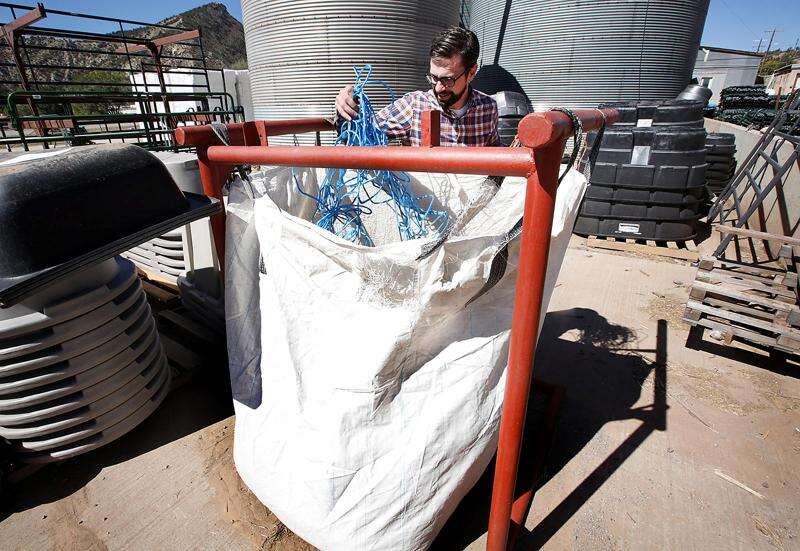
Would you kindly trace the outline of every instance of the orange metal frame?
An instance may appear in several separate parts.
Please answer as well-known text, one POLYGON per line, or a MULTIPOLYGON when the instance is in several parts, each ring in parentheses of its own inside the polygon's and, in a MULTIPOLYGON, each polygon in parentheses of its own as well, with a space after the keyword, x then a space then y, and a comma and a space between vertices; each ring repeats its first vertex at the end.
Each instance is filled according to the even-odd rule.
MULTIPOLYGON (((201 175, 205 194, 220 199, 223 186, 234 165, 246 164, 432 172, 527 177, 527 186, 505 392, 489 520, 487 550, 502 551, 513 547, 516 533, 523 526, 533 498, 533 489, 527 490, 515 500, 514 496, 530 389, 543 294, 559 169, 566 141, 574 132, 572 121, 566 114, 554 111, 527 115, 519 124, 518 136, 521 147, 495 148, 442 147, 439 142, 439 112, 430 111, 423 114, 423 146, 416 147, 269 146, 269 136, 332 130, 331 122, 323 118, 276 121, 258 121, 227 125, 231 146, 221 146, 209 126, 181 127, 174 132, 179 146, 197 146, 201 175)), ((618 113, 614 109, 575 110, 586 132, 617 121, 618 113)), ((224 257, 224 214, 212 218, 212 227, 220 259, 224 257)))

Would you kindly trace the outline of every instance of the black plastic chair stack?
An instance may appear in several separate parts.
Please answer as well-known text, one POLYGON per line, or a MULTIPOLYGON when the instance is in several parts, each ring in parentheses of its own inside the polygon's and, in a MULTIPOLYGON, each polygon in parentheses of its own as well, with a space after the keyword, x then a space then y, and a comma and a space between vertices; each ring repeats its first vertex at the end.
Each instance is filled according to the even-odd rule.
MULTIPOLYGON (((621 110, 621 123, 609 127, 604 134, 595 166, 574 229, 576 234, 643 240, 680 242, 693 239, 697 232, 697 223, 701 215, 706 169, 705 132, 702 127, 702 102, 673 101, 658 103, 608 105, 621 110)), ((589 135, 590 145, 596 136, 589 135)))
POLYGON ((728 133, 709 133, 706 138, 706 144, 707 160, 708 166, 706 172, 706 185, 709 192, 715 195, 719 195, 726 186, 735 173, 736 167, 736 161, 734 157, 736 151, 735 144, 735 135, 728 133))

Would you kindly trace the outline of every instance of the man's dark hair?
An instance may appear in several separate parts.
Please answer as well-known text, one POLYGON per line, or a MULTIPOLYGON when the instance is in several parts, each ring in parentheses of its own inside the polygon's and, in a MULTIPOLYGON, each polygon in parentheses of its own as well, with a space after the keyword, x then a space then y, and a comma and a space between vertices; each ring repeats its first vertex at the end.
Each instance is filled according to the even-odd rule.
POLYGON ((449 58, 457 54, 461 56, 466 69, 470 68, 477 63, 479 52, 479 43, 476 34, 470 30, 459 27, 451 27, 440 32, 433 38, 430 50, 430 58, 449 58))

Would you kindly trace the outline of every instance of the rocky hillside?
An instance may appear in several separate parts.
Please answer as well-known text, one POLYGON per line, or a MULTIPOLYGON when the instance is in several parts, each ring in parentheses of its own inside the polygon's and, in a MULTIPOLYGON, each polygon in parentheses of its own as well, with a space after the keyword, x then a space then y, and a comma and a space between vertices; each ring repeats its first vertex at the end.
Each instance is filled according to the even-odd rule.
MULTIPOLYGON (((246 68, 246 58, 243 27, 241 23, 229 14, 225 6, 219 3, 210 3, 162 20, 159 24, 201 29, 204 52, 209 67, 220 68, 246 68)), ((39 65, 106 67, 128 67, 126 57, 100 54, 88 54, 72 51, 79 48, 113 50, 118 46, 113 43, 91 42, 44 37, 26 37, 27 44, 54 47, 65 47, 67 51, 39 50, 29 49, 30 64, 39 65)), ((87 80, 87 72, 67 68, 49 69, 38 68, 29 77, 43 83, 66 81, 87 80)), ((153 38, 174 33, 168 30, 150 27, 143 27, 125 31, 127 35, 153 38)), ((169 55, 184 55, 199 58, 199 48, 177 44, 165 47, 163 53, 169 55)), ((94 71, 89 80, 100 81, 128 81, 127 74, 120 72, 100 72, 94 71)), ((0 80, 19 80, 19 75, 14 67, 0 66, 0 80)), ((38 84, 38 88, 65 88, 60 85, 38 84)), ((1 93, 18 86, 0 85, 1 93)), ((183 64, 199 66, 199 62, 179 62, 183 64)), ((4 48, 1 55, 10 57, 8 49, 4 48)), ((139 68, 135 63, 134 67, 138 72, 139 68)))
MULTIPOLYGON (((240 66, 246 66, 246 58, 243 25, 239 21, 233 18, 222 3, 209 3, 160 21, 158 24, 201 29, 203 45, 209 66, 230 68, 235 65, 240 66)), ((126 32, 126 34, 140 37, 153 38, 165 34, 164 29, 152 28, 141 28, 126 32)), ((178 45, 172 47, 186 53, 192 53, 193 48, 185 46, 178 45)))

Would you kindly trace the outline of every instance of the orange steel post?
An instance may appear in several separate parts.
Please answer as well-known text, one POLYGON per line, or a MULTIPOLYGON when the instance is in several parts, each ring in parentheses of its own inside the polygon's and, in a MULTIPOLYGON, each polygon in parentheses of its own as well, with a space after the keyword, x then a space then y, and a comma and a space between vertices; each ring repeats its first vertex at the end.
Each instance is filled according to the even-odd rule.
MULTIPOLYGON (((537 335, 541 319, 541 309, 560 164, 566 140, 574 131, 570 117, 559 112, 529 114, 519 123, 518 136, 522 148, 464 148, 439 146, 436 131, 439 122, 433 114, 423 116, 423 147, 378 147, 266 146, 266 135, 317 130, 330 122, 320 119, 307 119, 299 121, 266 121, 228 125, 233 146, 220 146, 208 127, 182 127, 175 132, 179 145, 197 145, 205 192, 216 197, 224 183, 225 167, 246 163, 290 166, 490 174, 528 177, 510 342, 509 358, 490 515, 487 550, 504 551, 513 545, 517 529, 524 523, 533 497, 533 489, 528 489, 515 501, 514 496, 528 400, 530 392, 537 335), (260 146, 251 146, 257 135, 260 146), (511 522, 516 529, 510 532, 511 522)), ((614 109, 574 111, 587 132, 617 121, 618 113, 614 109)))
POLYGON ((440 146, 440 139, 441 129, 440 120, 441 112, 437 110, 429 110, 422 113, 421 121, 422 139, 421 145, 424 147, 429 147, 440 146))
MULTIPOLYGON (((567 137, 573 133, 572 121, 563 113, 549 112, 537 118, 527 117, 519 124, 518 136, 522 146, 532 148, 534 157, 534 170, 528 175, 521 243, 509 348, 509 358, 488 529, 487 551, 504 551, 514 546, 515 538, 528 513, 533 496, 533 489, 528 489, 514 502, 514 497, 531 383, 538 330, 542 316, 541 310, 560 163, 567 137), (510 535, 511 523, 515 527, 510 535)), ((610 124, 616 121, 617 112, 609 110, 576 111, 586 131, 597 129, 605 121, 610 124)))
POLYGON ((515 526, 523 524, 533 493, 527 489, 522 503, 514 503, 514 493, 523 438, 527 406, 532 378, 535 342, 541 317, 541 309, 552 225, 559 167, 565 144, 563 139, 533 152, 536 169, 527 179, 523 224, 509 350, 509 358, 490 513, 487 549, 491 551, 506 550, 506 541, 513 542, 515 533, 509 538, 509 518, 515 526))

